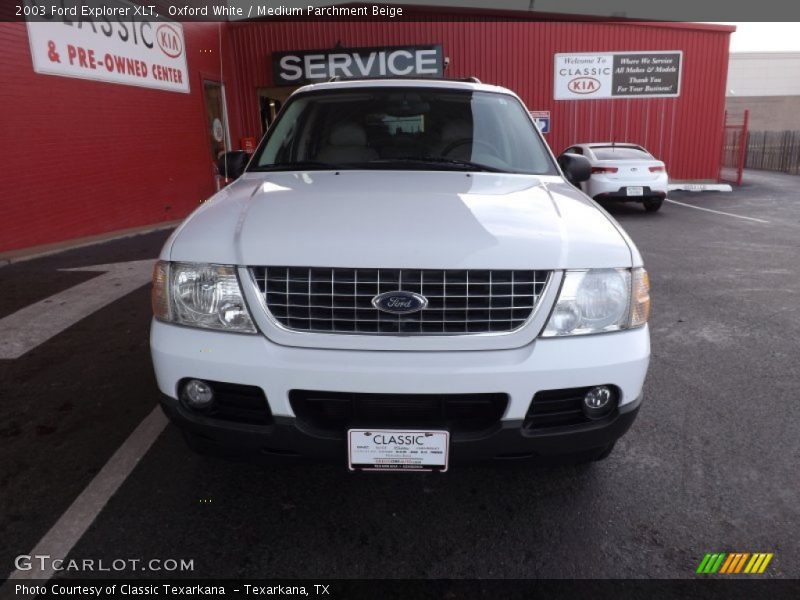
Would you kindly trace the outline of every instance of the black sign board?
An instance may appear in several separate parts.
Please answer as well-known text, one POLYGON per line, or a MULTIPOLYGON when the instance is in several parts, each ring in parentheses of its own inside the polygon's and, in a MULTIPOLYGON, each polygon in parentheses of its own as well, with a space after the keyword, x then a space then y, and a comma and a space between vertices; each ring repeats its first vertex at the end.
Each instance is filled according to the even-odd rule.
POLYGON ((439 43, 434 45, 366 48, 339 48, 320 50, 277 52, 272 54, 273 78, 276 86, 293 86, 326 81, 335 76, 345 79, 356 78, 417 77, 442 77, 444 69, 443 49, 439 43))
POLYGON ((679 96, 681 52, 654 52, 652 53, 614 53, 613 58, 612 85, 611 94, 614 97, 660 96, 679 96))

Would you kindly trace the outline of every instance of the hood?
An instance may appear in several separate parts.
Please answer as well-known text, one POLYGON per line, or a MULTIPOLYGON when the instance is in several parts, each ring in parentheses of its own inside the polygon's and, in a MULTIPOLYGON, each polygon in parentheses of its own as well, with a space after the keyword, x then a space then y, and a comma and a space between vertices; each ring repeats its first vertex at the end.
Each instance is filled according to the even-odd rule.
POLYGON ((631 249, 614 220, 581 193, 558 177, 508 174, 417 171, 351 171, 346 170, 279 173, 249 173, 213 197, 190 216, 174 234, 162 257, 169 260, 245 265, 304 266, 359 268, 540 269, 617 267, 632 266, 631 249))

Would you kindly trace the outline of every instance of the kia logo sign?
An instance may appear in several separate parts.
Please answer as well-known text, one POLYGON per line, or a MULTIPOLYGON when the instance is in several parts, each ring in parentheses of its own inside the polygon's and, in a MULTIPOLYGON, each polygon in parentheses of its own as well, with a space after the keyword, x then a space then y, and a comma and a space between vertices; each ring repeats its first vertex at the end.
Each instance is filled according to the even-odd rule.
POLYGON ((571 92, 578 94, 591 94, 596 92, 601 88, 601 83, 598 79, 591 77, 578 77, 569 81, 568 88, 571 92))
POLYGON ((393 291, 377 295, 372 300, 372 306, 383 312, 402 315, 417 312, 422 310, 427 306, 428 301, 425 297, 415 293, 404 291, 393 291))
POLYGON ((160 24, 156 31, 156 39, 159 47, 168 57, 175 58, 179 57, 183 51, 183 46, 181 41, 181 37, 176 29, 171 24, 160 24))
POLYGON ((292 52, 275 52, 272 56, 274 85, 300 85, 306 83, 326 81, 334 77, 345 79, 363 78, 410 77, 442 77, 444 70, 443 46, 438 45, 392 47, 315 50, 292 52))

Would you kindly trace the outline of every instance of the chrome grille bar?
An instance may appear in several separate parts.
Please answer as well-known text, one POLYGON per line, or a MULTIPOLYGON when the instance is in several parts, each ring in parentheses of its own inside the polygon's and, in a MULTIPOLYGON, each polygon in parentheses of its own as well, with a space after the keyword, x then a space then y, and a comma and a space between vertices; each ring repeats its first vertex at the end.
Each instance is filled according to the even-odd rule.
POLYGON ((552 272, 541 270, 440 270, 418 269, 352 269, 305 267, 251 267, 251 273, 273 318, 284 328, 300 332, 375 335, 455 335, 510 332, 520 328, 530 317, 543 293, 552 272), (421 294, 429 301, 427 307, 416 313, 397 315, 380 311, 372 306, 371 299, 379 294, 399 290, 421 294))

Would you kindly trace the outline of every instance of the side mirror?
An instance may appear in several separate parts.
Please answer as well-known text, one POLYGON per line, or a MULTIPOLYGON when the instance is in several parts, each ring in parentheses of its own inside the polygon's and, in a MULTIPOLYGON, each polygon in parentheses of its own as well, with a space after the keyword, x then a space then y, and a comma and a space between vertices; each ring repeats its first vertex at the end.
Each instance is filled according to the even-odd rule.
POLYGON ((569 182, 575 185, 588 180, 591 176, 591 165, 589 161, 586 157, 577 154, 569 153, 564 153, 558 157, 557 161, 569 182))
POLYGON ((240 177, 243 173, 250 159, 250 155, 244 151, 225 152, 217 161, 217 167, 220 175, 232 180, 240 177))

